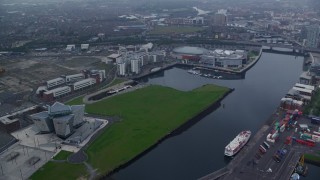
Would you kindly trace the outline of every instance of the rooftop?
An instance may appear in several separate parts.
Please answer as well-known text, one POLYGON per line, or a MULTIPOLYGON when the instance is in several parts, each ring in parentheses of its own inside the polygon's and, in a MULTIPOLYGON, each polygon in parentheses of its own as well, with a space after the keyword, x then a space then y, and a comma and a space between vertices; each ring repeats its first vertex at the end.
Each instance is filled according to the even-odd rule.
POLYGON ((59 102, 55 102, 52 106, 49 107, 49 114, 57 114, 63 112, 63 113, 68 111, 72 111, 71 110, 70 106, 65 105, 59 102))

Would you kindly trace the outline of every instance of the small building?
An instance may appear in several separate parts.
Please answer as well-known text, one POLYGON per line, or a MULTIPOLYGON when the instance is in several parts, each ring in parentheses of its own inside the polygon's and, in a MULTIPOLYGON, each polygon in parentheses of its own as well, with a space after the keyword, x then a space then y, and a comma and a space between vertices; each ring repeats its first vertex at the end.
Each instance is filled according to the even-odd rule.
POLYGON ((314 76, 310 75, 310 73, 308 72, 303 72, 300 76, 299 81, 301 84, 312 85, 314 82, 314 76))
POLYGON ((118 64, 118 62, 121 58, 121 54, 112 54, 108 56, 106 62, 106 63, 110 62, 115 63, 117 62, 118 64))
POLYGON ((73 44, 71 45, 67 45, 66 50, 67 51, 74 51, 75 49, 75 45, 73 44))
POLYGON ((0 131, 1 129, 8 133, 10 133, 20 129, 21 125, 20 126, 20 122, 18 118, 13 118, 9 116, 5 116, 0 118, 0 131))
POLYGON ((84 50, 82 51, 87 50, 89 49, 89 44, 81 44, 81 50, 84 50))
POLYGON ((54 128, 52 119, 50 118, 49 117, 48 111, 45 111, 41 112, 34 114, 30 116, 32 119, 34 123, 41 133, 49 133, 54 131, 54 128))

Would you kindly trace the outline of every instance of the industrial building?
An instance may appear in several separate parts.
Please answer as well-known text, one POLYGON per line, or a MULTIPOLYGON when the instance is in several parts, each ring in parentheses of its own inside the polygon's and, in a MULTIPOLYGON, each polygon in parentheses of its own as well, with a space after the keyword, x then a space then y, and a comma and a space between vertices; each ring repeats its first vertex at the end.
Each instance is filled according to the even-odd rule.
POLYGON ((58 102, 55 102, 53 105, 48 107, 48 111, 44 111, 39 113, 34 114, 30 116, 41 133, 44 133, 55 132, 58 137, 64 138, 64 139, 68 137, 74 132, 74 128, 76 128, 82 125, 84 121, 83 122, 84 112, 85 106, 83 105, 68 106, 58 102))
POLYGON ((217 49, 213 51, 207 51, 201 56, 201 60, 200 63, 211 67, 215 67, 232 68, 239 68, 243 67, 243 65, 247 63, 247 54, 245 51, 241 50, 234 50, 236 51, 226 50, 217 49))
POLYGON ((315 87, 310 85, 300 84, 301 83, 296 83, 293 88, 289 90, 289 91, 286 95, 287 98, 291 98, 293 99, 302 101, 306 103, 310 102, 313 95, 315 91, 315 87))

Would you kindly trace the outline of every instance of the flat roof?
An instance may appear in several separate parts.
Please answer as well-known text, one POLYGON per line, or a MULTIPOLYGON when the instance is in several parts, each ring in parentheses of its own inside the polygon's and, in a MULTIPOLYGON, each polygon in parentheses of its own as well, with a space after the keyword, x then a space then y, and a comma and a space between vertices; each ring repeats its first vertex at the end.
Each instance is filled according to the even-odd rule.
POLYGON ((70 89, 72 89, 68 86, 64 86, 62 87, 58 87, 60 88, 53 89, 49 91, 44 92, 45 94, 49 94, 61 91, 61 90, 70 89))
POLYGON ((292 89, 296 90, 300 92, 310 93, 310 95, 313 91, 313 90, 301 88, 299 87, 293 87, 292 89))
POLYGON ((302 83, 297 83, 296 82, 295 87, 307 89, 312 90, 314 91, 315 89, 315 87, 310 85, 300 84, 302 83))
POLYGON ((51 79, 53 80, 48 80, 47 83, 51 83, 62 80, 64 81, 64 78, 58 77, 60 78, 51 79))
POLYGON ((174 52, 184 54, 198 55, 202 55, 206 50, 202 48, 196 47, 187 46, 183 46, 181 47, 176 48, 172 51, 174 52))

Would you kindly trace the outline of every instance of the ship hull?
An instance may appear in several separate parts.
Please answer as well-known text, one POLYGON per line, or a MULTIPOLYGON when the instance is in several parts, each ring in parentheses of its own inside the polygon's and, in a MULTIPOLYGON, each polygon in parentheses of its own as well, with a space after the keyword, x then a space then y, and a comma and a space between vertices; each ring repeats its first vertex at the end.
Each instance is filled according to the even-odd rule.
POLYGON ((246 145, 249 140, 251 136, 251 131, 242 131, 225 147, 225 150, 224 155, 230 157, 234 156, 235 155, 246 145))

